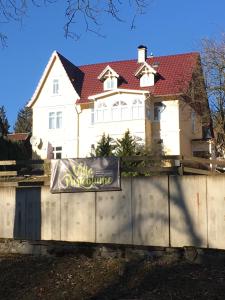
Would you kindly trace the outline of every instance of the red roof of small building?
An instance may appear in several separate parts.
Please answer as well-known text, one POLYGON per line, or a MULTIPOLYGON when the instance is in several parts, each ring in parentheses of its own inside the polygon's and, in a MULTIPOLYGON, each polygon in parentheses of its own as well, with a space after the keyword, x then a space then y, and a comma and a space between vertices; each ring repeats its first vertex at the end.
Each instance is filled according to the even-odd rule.
POLYGON ((59 53, 57 53, 65 69, 70 80, 80 97, 77 103, 85 103, 89 102, 88 97, 97 94, 104 92, 103 83, 98 78, 99 74, 109 65, 120 76, 119 81, 118 88, 122 89, 143 90, 149 91, 155 96, 162 96, 182 94, 186 92, 192 78, 193 72, 198 63, 200 57, 198 52, 166 56, 153 57, 147 58, 146 62, 157 71, 156 84, 152 87, 140 87, 140 80, 134 75, 140 65, 136 60, 132 60, 108 62, 81 66, 77 67, 59 53))
POLYGON ((8 134, 7 137, 9 140, 14 141, 26 141, 30 135, 30 133, 11 133, 13 134, 8 134))

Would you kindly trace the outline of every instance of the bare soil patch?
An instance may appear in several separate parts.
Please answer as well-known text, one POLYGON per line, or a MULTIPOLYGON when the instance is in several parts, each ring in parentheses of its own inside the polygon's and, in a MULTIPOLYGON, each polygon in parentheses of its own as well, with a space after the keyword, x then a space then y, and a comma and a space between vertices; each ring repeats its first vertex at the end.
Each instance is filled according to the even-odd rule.
POLYGON ((123 258, 108 258, 100 257, 92 258, 84 256, 67 255, 59 257, 53 256, 3 255, 0 258, 0 299, 33 299, 75 299, 79 300, 86 299, 90 300, 111 299, 137 300, 144 299, 158 300, 165 299, 225 299, 225 264, 221 263, 199 264, 189 262, 183 258, 178 260, 165 258, 140 259, 130 260, 123 258))

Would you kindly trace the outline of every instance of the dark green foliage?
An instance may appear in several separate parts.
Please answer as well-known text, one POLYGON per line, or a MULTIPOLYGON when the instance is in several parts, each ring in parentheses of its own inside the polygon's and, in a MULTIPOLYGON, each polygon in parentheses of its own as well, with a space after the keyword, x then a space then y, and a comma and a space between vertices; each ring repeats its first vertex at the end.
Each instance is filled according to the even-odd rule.
POLYGON ((16 122, 14 127, 14 131, 17 133, 27 133, 32 131, 32 109, 28 107, 25 106, 24 108, 20 109, 18 113, 16 122))
POLYGON ((8 134, 10 125, 9 125, 4 106, 1 106, 0 109, 0 136, 6 136, 8 134))
MULTIPOLYGON (((129 130, 127 130, 124 135, 121 139, 117 139, 116 144, 115 155, 122 158, 124 157, 128 157, 133 156, 140 154, 139 152, 139 148, 140 148, 135 138, 131 135, 129 130)), ((127 171, 123 172, 122 171, 122 175, 127 176, 135 176, 138 174, 137 173, 133 171, 139 165, 139 162, 123 161, 122 159, 122 169, 127 171), (128 170, 133 170, 131 171, 128 170)))
POLYGON ((100 140, 97 144, 96 148, 92 149, 94 150, 92 154, 91 152, 91 156, 98 157, 104 157, 111 156, 113 155, 113 151, 115 147, 112 145, 113 139, 108 136, 110 135, 106 136, 105 134, 103 134, 100 140))
POLYGON ((136 155, 137 153, 137 143, 133 136, 131 135, 129 130, 127 130, 124 135, 121 139, 117 139, 116 144, 115 155, 119 157, 130 156, 136 155))
POLYGON ((32 151, 31 146, 29 142, 29 140, 24 142, 14 142, 10 141, 3 137, 0 137, 0 160, 24 160, 31 159, 32 155, 32 151))
POLYGON ((96 148, 92 156, 100 156, 104 157, 113 155, 121 158, 122 174, 124 176, 133 176, 142 175, 147 176, 151 175, 151 171, 149 171, 149 168, 162 167, 161 157, 164 155, 163 146, 162 144, 152 144, 151 147, 147 147, 142 144, 138 143, 138 139, 132 136, 129 130, 127 130, 122 138, 116 140, 113 144, 113 139, 108 136, 103 135, 98 143, 96 148), (129 158, 133 157, 136 156, 135 160, 129 158), (145 157, 147 159, 142 159, 141 157, 145 157), (140 159, 137 159, 139 155, 140 159))

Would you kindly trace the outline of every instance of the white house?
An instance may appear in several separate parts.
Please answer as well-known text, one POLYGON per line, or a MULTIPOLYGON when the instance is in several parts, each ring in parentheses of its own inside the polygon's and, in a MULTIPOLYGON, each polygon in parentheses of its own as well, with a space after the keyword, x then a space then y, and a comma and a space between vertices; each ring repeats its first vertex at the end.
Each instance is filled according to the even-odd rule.
POLYGON ((89 156, 92 148, 99 140, 103 133, 108 134, 113 138, 121 137, 128 128, 134 136, 139 138, 140 143, 151 145, 156 144, 162 144, 165 154, 174 155, 184 154, 189 155, 210 152, 210 144, 203 134, 203 115, 201 107, 208 108, 207 99, 202 79, 196 79, 196 71, 201 72, 199 53, 191 53, 159 57, 147 56, 147 48, 139 45, 137 59, 124 61, 109 62, 80 66, 76 66, 56 51, 53 52, 35 91, 28 104, 33 110, 33 131, 31 140, 33 149, 43 158, 69 158, 89 156), (202 90, 201 97, 196 91, 196 86, 202 90))

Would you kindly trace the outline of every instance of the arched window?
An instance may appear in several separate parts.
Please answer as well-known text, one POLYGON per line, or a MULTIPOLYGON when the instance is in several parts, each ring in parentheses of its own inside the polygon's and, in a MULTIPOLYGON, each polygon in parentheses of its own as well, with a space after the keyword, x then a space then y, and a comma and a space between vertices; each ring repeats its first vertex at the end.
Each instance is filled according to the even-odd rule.
POLYGON ((129 110, 128 106, 126 102, 122 100, 121 100, 114 102, 114 104, 112 106, 112 121, 116 121, 125 120, 129 119, 129 110))
POLYGON ((95 118, 96 122, 102 122, 107 121, 109 115, 108 113, 108 109, 107 105, 103 102, 102 102, 98 104, 97 107, 95 114, 95 118))
POLYGON ((134 99, 132 103, 132 119, 143 119, 144 117, 144 105, 142 100, 138 99, 134 99))

